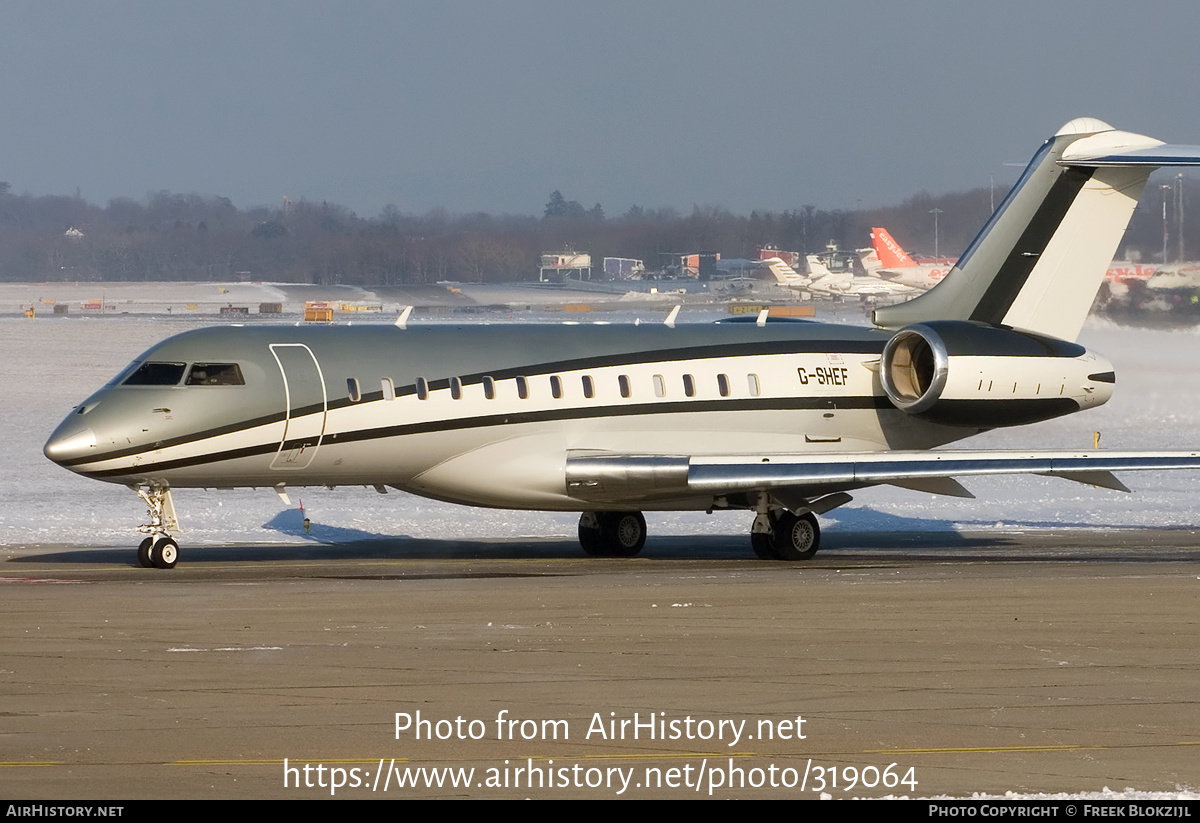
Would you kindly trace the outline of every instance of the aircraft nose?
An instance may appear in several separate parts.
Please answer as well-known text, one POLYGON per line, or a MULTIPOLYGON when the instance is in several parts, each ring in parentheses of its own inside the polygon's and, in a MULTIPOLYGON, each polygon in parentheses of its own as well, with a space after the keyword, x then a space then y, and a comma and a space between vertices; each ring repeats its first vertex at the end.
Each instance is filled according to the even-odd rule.
POLYGON ((97 443, 94 431, 88 426, 80 425, 68 420, 59 426, 51 436, 42 450, 47 458, 60 465, 64 465, 76 459, 86 457, 91 454, 97 443))

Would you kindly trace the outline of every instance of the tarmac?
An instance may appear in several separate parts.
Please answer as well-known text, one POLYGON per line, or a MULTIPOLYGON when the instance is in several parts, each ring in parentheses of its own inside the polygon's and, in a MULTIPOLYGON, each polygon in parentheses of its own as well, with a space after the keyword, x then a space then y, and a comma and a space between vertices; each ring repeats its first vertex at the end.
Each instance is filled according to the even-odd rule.
POLYGON ((0 795, 33 799, 248 798, 705 798, 951 796, 1004 792, 1171 791, 1200 787, 1200 610, 1200 534, 1192 530, 1033 531, 976 533, 826 533, 823 552, 807 564, 755 561, 745 541, 721 537, 652 537, 638 559, 589 559, 570 541, 375 540, 341 545, 183 547, 177 569, 140 569, 131 547, 19 546, 0 568, 4 619, 0 623, 0 795))

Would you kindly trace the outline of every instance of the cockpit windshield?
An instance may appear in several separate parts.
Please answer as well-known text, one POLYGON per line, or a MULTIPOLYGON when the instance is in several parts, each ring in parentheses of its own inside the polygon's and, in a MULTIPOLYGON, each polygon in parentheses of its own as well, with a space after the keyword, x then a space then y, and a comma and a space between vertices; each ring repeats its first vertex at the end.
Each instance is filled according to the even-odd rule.
POLYGON ((128 376, 119 382, 123 386, 178 386, 182 379, 185 386, 237 386, 246 385, 238 363, 196 363, 189 365, 185 363, 155 362, 148 361, 137 365, 126 372, 128 376), (184 381, 185 371, 188 375, 184 381))
POLYGON ((179 384, 187 364, 180 363, 144 362, 123 381, 121 385, 132 386, 173 386, 179 384))
POLYGON ((233 364, 196 363, 191 367, 185 385, 244 385, 244 380, 238 364, 233 364))

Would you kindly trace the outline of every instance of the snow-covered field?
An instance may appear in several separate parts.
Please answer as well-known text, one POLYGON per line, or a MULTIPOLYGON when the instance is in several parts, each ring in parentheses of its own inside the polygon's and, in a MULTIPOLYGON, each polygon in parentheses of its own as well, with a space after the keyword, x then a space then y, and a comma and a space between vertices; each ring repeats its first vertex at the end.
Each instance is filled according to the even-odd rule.
MULTIPOLYGON (((131 545, 145 507, 124 487, 82 479, 50 463, 40 452, 47 436, 70 409, 151 344, 178 331, 216 322, 216 318, 140 315, 98 317, 41 315, 36 319, 0 317, 0 348, 3 352, 3 414, 0 419, 0 546, 77 542, 82 545, 131 545)), ((1071 528, 1190 527, 1200 520, 1200 472, 1123 474, 1122 479, 1136 492, 1131 495, 1045 477, 987 478, 966 482, 979 499, 961 500, 884 487, 859 491, 854 502, 822 518, 826 527, 860 531, 1071 528)), ((1097 410, 1022 428, 993 432, 964 442, 960 447, 1091 449, 1094 430, 1108 449, 1200 449, 1200 331, 1160 331, 1117 327, 1092 320, 1079 341, 1109 357, 1119 376, 1114 400, 1097 410)), ((313 537, 335 541, 387 536, 498 538, 536 536, 573 538, 577 515, 473 510, 392 492, 384 496, 363 488, 293 489, 313 521, 313 537)), ((271 490, 181 491, 176 500, 188 544, 305 541, 300 514, 285 507, 271 490)), ((648 514, 650 534, 746 534, 750 519, 745 513, 648 514)), ((682 321, 712 321, 713 313, 684 313, 682 321)), ((646 312, 642 322, 660 322, 662 313, 646 312)), ((606 319, 633 321, 634 312, 606 319)))

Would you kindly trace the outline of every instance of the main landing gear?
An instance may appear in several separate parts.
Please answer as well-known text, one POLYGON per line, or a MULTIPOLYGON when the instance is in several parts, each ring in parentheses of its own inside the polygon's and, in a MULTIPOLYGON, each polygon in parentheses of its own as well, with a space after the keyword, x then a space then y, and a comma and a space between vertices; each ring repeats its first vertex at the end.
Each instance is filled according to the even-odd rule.
POLYGON ((818 552, 820 540, 820 528, 815 516, 810 511, 800 516, 785 510, 765 514, 766 531, 759 531, 761 515, 756 518, 751 534, 751 545, 756 557, 765 560, 809 560, 818 552))
MULTIPOLYGON (((820 541, 820 528, 814 512, 805 510, 803 514, 796 514, 784 508, 764 495, 761 499, 750 537, 753 551, 759 559, 794 561, 811 559, 817 554, 820 541)), ((578 531, 580 544, 587 555, 598 557, 634 557, 642 550, 646 537, 646 522, 641 512, 584 512, 580 518, 578 531)))
POLYGON ((757 513, 751 529, 751 545, 756 557, 765 560, 783 560, 788 561, 809 560, 817 554, 820 542, 820 528, 814 512, 809 506, 816 506, 820 512, 849 501, 849 496, 844 494, 830 495, 815 502, 806 500, 800 514, 794 513, 767 493, 761 492, 756 495, 752 508, 757 513))
POLYGON ((137 558, 140 565, 145 568, 156 568, 169 569, 174 567, 178 561, 179 548, 177 543, 170 535, 170 531, 179 532, 179 527, 169 487, 164 484, 150 484, 132 488, 147 505, 149 523, 138 526, 138 531, 147 535, 140 543, 137 550, 137 558))
POLYGON ((608 557, 632 557, 637 555, 644 546, 646 535, 646 522, 641 512, 584 512, 580 517, 578 533, 580 543, 585 553, 591 556, 608 557))

